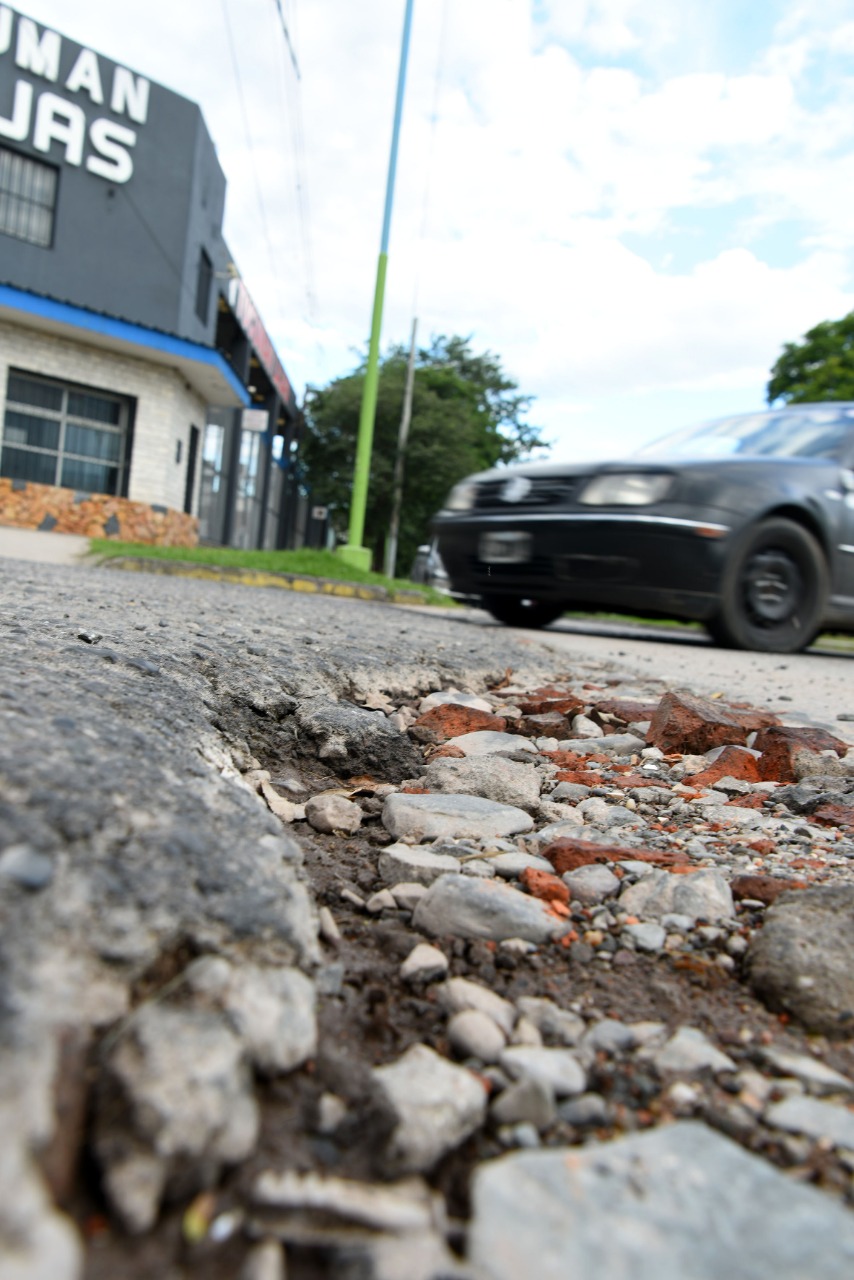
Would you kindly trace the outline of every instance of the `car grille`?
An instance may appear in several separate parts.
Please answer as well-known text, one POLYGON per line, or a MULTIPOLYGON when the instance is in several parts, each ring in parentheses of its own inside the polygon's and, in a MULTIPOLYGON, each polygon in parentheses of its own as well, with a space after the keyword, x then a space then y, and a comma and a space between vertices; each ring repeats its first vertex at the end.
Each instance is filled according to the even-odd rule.
POLYGON ((504 510, 521 510, 562 505, 572 498, 576 490, 578 481, 576 477, 527 477, 531 485, 531 489, 521 500, 511 501, 504 499, 502 495, 510 477, 487 481, 477 485, 474 507, 478 510, 496 508, 504 510))
POLYGON ((547 556, 537 556, 522 564, 487 564, 472 555, 467 558, 467 576, 476 579, 479 585, 487 587, 490 583, 499 584, 518 579, 523 581, 544 580, 551 581, 554 575, 552 558, 547 556))

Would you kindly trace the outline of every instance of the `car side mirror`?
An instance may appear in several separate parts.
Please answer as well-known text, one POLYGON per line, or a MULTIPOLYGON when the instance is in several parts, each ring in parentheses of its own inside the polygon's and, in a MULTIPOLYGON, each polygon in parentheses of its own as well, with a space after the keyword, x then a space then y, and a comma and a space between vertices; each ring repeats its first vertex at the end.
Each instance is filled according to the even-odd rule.
POLYGON ((850 494, 854 493, 854 469, 848 468, 843 468, 840 473, 840 486, 846 493, 850 494))

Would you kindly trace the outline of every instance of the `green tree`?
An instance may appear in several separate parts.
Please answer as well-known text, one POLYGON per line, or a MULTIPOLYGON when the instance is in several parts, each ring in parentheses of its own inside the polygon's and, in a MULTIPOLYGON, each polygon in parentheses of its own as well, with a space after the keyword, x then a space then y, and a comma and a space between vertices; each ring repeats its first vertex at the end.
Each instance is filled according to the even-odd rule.
POLYGON ((839 320, 822 322, 807 332, 800 342, 785 343, 781 354, 772 369, 766 395, 770 405, 780 400, 788 403, 805 403, 827 401, 854 400, 854 311, 839 320))
MULTIPOLYGON (((407 448, 399 535, 398 573, 407 573, 418 545, 428 538, 430 518, 441 506, 451 486, 466 475, 516 460, 546 447, 537 429, 524 421, 532 398, 519 393, 517 384, 503 372, 499 359, 491 353, 473 354, 469 339, 441 336, 416 353, 411 423, 407 448)), ((331 506, 337 532, 346 533, 365 369, 364 361, 353 373, 333 380, 327 387, 310 393, 305 406, 306 431, 301 448, 301 459, 315 500, 331 506)), ((405 389, 408 351, 395 345, 381 361, 364 541, 372 549, 374 567, 380 567, 391 516, 394 465, 405 389)))

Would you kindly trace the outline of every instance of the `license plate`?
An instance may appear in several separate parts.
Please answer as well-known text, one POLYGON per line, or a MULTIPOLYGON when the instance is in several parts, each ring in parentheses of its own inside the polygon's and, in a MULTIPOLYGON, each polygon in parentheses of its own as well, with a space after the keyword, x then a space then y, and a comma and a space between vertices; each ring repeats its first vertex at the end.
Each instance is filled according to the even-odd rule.
POLYGON ((495 564, 520 564, 529 561, 531 557, 531 535, 527 533, 513 532, 492 532, 481 535, 478 552, 480 562, 495 564))

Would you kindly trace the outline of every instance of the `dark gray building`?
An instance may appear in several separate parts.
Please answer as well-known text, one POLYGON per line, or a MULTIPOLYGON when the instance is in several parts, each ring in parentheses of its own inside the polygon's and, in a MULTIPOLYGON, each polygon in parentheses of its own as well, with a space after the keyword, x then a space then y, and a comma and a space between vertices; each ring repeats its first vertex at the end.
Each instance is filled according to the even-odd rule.
POLYGON ((203 539, 246 546, 280 546, 291 537, 293 496, 289 493, 300 415, 289 381, 222 236, 226 182, 198 105, 1 4, 0 7, 0 486, 49 486, 160 507, 200 518, 203 539))

